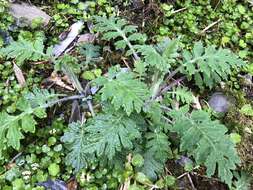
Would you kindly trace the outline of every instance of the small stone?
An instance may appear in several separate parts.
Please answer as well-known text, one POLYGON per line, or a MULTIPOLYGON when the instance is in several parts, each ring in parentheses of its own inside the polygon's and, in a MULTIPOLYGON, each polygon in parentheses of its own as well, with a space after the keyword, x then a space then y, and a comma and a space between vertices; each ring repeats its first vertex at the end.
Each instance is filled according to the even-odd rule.
POLYGON ((16 21, 18 26, 31 26, 33 20, 36 19, 43 19, 41 20, 44 26, 46 26, 51 18, 50 16, 40 9, 34 6, 29 5, 25 3, 17 4, 19 3, 12 3, 10 6, 10 11, 11 15, 15 18, 16 21))
POLYGON ((192 164, 192 160, 191 159, 187 157, 182 155, 179 159, 175 161, 176 163, 177 164, 178 164, 184 167, 184 166, 188 164, 192 164))
POLYGON ((57 179, 53 181, 54 180, 49 179, 48 181, 42 182, 37 183, 37 186, 42 186, 46 188, 46 189, 57 190, 67 190, 67 184, 63 181, 57 179))
POLYGON ((0 38, 4 39, 3 40, 3 42, 6 46, 7 45, 11 43, 12 40, 13 42, 13 39, 7 31, 0 30, 0 38))
POLYGON ((227 112, 229 108, 231 103, 229 102, 229 98, 222 93, 220 92, 215 92, 210 98, 208 102, 209 106, 215 111, 221 113, 225 113, 227 112))

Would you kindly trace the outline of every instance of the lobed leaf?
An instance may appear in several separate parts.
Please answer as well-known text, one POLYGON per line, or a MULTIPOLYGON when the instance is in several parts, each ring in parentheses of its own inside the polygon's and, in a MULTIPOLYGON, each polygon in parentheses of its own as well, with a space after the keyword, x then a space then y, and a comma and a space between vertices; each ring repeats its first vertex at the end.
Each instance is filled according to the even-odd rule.
POLYGON ((82 124, 79 122, 70 124, 69 129, 67 130, 61 140, 66 143, 70 148, 70 152, 66 158, 68 163, 72 165, 77 171, 81 168, 85 167, 88 163, 89 158, 96 155, 99 157, 104 157, 110 160, 112 160, 116 155, 118 153, 124 152, 124 150, 129 150, 133 149, 133 141, 141 137, 140 128, 135 121, 136 120, 134 116, 127 116, 123 111, 119 110, 116 112, 111 112, 114 110, 107 109, 106 112, 97 115, 86 123, 82 124))
POLYGON ((35 61, 48 60, 51 56, 51 52, 49 47, 47 51, 45 54, 44 49, 45 49, 42 38, 38 38, 34 40, 36 41, 30 41, 21 38, 17 41, 12 42, 11 44, 4 48, 1 48, 0 50, 0 54, 8 59, 15 59, 17 63, 17 64, 21 64, 26 61, 35 61))
POLYGON ((229 135, 226 134, 227 130, 225 126, 221 124, 217 121, 212 121, 209 116, 209 114, 204 111, 200 110, 194 111, 190 114, 187 114, 187 107, 184 107, 179 110, 173 110, 168 114, 173 118, 174 122, 171 130, 178 133, 181 138, 181 142, 180 147, 181 151, 187 151, 189 155, 194 157, 197 163, 205 165, 207 169, 207 174, 209 177, 213 175, 217 169, 219 178, 230 186, 231 186, 233 176, 232 171, 236 169, 236 164, 240 164, 240 160, 238 156, 235 148, 235 144, 230 140, 229 135))
POLYGON ((201 42, 194 43, 194 46, 192 52, 190 52, 187 50, 183 51, 183 57, 184 59, 182 72, 189 77, 194 76, 195 83, 199 88, 203 88, 203 86, 208 86, 206 87, 212 88, 216 84, 223 80, 227 80, 228 76, 231 75, 233 70, 238 71, 241 67, 245 66, 245 62, 237 57, 237 56, 227 49, 223 49, 221 48, 217 49, 213 46, 209 46, 205 48, 201 42))
POLYGON ((136 111, 138 113, 141 111, 143 106, 145 102, 150 96, 150 92, 147 87, 145 83, 139 81, 134 78, 134 74, 130 72, 120 72, 115 76, 117 77, 113 78, 114 75, 110 77, 101 77, 94 81, 100 86, 102 86, 102 89, 100 90, 101 96, 102 101, 107 101, 107 100, 111 101, 111 102, 116 110, 123 108, 129 116, 132 112, 136 111))

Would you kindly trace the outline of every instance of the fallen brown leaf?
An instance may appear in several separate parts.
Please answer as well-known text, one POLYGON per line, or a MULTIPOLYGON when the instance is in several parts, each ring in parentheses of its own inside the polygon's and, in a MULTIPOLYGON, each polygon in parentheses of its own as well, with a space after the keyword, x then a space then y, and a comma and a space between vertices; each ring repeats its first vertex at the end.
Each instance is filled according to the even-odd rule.
POLYGON ((52 72, 51 76, 50 77, 46 79, 46 81, 53 82, 54 84, 66 89, 72 91, 76 90, 72 87, 63 82, 64 79, 59 76, 56 72, 52 72))
POLYGON ((19 84, 20 84, 21 87, 23 87, 27 84, 26 83, 22 70, 14 63, 13 64, 13 68, 14 72, 19 84))
POLYGON ((17 163, 10 163, 8 164, 4 167, 8 170, 9 170, 17 165, 15 164, 17 163))
POLYGON ((76 190, 78 186, 77 181, 75 178, 72 178, 71 180, 67 182, 67 189, 70 190, 76 190))

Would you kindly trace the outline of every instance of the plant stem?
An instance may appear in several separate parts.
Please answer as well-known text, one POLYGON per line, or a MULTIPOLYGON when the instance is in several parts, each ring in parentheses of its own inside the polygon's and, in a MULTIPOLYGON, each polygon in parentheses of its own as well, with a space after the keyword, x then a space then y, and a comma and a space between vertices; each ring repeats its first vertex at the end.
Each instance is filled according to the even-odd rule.
POLYGON ((184 66, 185 65, 181 65, 178 67, 167 76, 165 80, 167 81, 173 78, 184 66))
POLYGON ((43 108, 46 108, 54 105, 55 104, 60 103, 66 101, 72 100, 81 99, 85 98, 86 100, 88 99, 84 97, 86 96, 82 94, 80 95, 75 95, 67 97, 57 100, 53 101, 54 102, 49 102, 49 103, 44 105, 43 108))
POLYGON ((168 91, 174 86, 181 82, 182 81, 187 77, 184 76, 176 80, 171 83, 166 87, 162 89, 159 95, 163 94, 168 91))

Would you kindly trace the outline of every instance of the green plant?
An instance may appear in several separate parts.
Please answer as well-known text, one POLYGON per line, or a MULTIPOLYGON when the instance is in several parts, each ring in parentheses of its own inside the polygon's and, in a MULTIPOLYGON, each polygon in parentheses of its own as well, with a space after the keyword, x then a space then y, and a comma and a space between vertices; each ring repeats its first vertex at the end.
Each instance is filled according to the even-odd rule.
POLYGON ((187 151, 189 155, 195 158, 197 164, 204 164, 207 169, 207 175, 212 176, 215 172, 217 166, 218 170, 218 175, 222 181, 224 181, 231 186, 233 175, 231 171, 236 169, 236 164, 240 164, 240 160, 235 149, 235 145, 226 134, 227 130, 225 126, 216 121, 211 121, 209 114, 201 110, 195 111, 188 115, 188 111, 189 111, 187 107, 184 107, 179 110, 174 110, 168 113, 173 119, 174 122, 171 130, 178 133, 181 138, 180 147, 181 151, 187 151))
MULTIPOLYGON (((178 109, 170 105, 166 105, 162 99, 164 94, 179 101, 179 105, 192 103, 192 94, 184 87, 173 88, 178 84, 171 82, 174 77, 178 75, 189 80, 194 79, 194 84, 201 88, 207 87, 211 88, 222 80, 226 80, 233 70, 238 70, 246 64, 230 51, 225 49, 217 49, 212 46, 205 47, 199 42, 195 43, 192 51, 184 50, 179 45, 179 39, 171 40, 167 39, 155 45, 145 44, 146 36, 137 32, 137 27, 130 25, 123 19, 112 17, 96 17, 95 30, 100 32, 105 40, 116 40, 114 46, 127 56, 133 55, 134 68, 125 70, 118 66, 111 67, 106 75, 99 77, 92 81, 90 85, 95 85, 99 90, 94 101, 101 105, 101 109, 95 111, 89 106, 92 116, 85 121, 70 123, 64 134, 62 139, 69 151, 66 157, 66 163, 74 168, 76 172, 85 169, 93 164, 93 160, 98 160, 99 164, 109 167, 113 164, 125 162, 125 158, 132 154, 139 155, 144 159, 143 164, 139 164, 135 169, 137 173, 133 173, 132 167, 129 163, 125 164, 127 169, 126 178, 133 176, 138 183, 153 187, 151 180, 157 179, 163 173, 163 169, 167 159, 172 157, 170 133, 176 132, 180 139, 180 150, 187 153, 194 158, 197 164, 204 165, 207 169, 207 176, 213 176, 217 168, 219 178, 230 186, 232 183, 233 171, 239 163, 239 158, 235 149, 235 145, 231 140, 224 125, 212 120, 210 115, 204 111, 192 111, 186 107, 178 109)), ((54 64, 56 70, 61 71, 68 76, 78 91, 78 95, 56 99, 62 95, 49 93, 45 91, 36 91, 26 96, 19 107, 21 113, 14 116, 3 113, 0 121, 5 125, 1 141, 7 141, 7 147, 20 148, 19 142, 23 135, 20 130, 34 131, 35 122, 33 116, 44 117, 46 108, 67 100, 79 99, 83 102, 90 101, 92 97, 88 97, 77 76, 82 69, 82 64, 77 63, 77 59, 69 55, 65 55, 57 59, 51 55, 49 50, 45 53, 43 42, 39 41, 34 44, 28 41, 21 39, 0 51, 5 58, 15 58, 21 63, 30 60, 51 60, 54 64), (22 123, 23 116, 27 117, 23 123, 34 123, 27 130, 22 123), (24 44, 27 49, 22 48, 24 44)), ((82 54, 86 57, 86 65, 91 63, 93 58, 98 56, 98 48, 90 45, 84 47, 82 54)), ((40 151, 51 155, 51 148, 45 145, 40 151)), ((45 157, 42 162, 44 166, 48 166, 48 161, 45 157)), ((51 171, 51 175, 55 176, 57 172, 51 171)), ((175 180, 167 184, 173 185, 175 180)))
POLYGON ((253 109, 251 105, 250 104, 247 104, 243 105, 244 106, 240 109, 240 113, 241 113, 247 116, 253 116, 253 109))
POLYGON ((49 165, 48 170, 50 175, 52 176, 56 176, 60 173, 60 169, 59 165, 55 164, 57 163, 53 163, 49 165))
POLYGON ((133 54, 135 59, 138 60, 139 58, 136 52, 133 47, 132 42, 142 43, 146 40, 146 36, 142 34, 137 32, 137 27, 132 25, 130 25, 123 19, 122 19, 115 17, 109 17, 109 18, 96 16, 95 19, 97 23, 95 26, 95 30, 102 33, 103 37, 102 39, 109 40, 115 39, 119 37, 119 38, 116 42, 115 40, 115 45, 117 49, 125 49, 127 46, 129 49, 131 54, 133 54))
POLYGON ((0 114, 1 128, 0 132, 1 136, 0 140, 5 145, 1 147, 0 152, 2 158, 2 151, 9 147, 11 147, 17 150, 20 148, 20 140, 24 138, 24 136, 21 131, 26 132, 30 132, 35 133, 35 126, 37 122, 35 121, 34 117, 42 118, 46 117, 45 107, 46 108, 52 105, 50 103, 55 102, 55 98, 59 96, 56 94, 52 94, 45 90, 34 90, 34 92, 29 94, 24 98, 20 98, 17 104, 17 108, 21 113, 17 115, 11 115, 5 112, 1 112, 0 114))
POLYGON ((233 69, 237 70, 246 64, 235 55, 232 54, 229 50, 225 49, 220 49, 216 50, 214 46, 210 46, 204 49, 202 42, 195 43, 191 54, 189 51, 183 51, 183 56, 184 62, 182 67, 182 73, 185 73, 189 77, 194 77, 195 83, 198 87, 203 88, 203 86, 207 86, 207 87, 211 88, 222 80, 227 80, 227 76, 231 75, 233 69))
MULTIPOLYGON (((7 11, 9 7, 9 2, 6 0, 0 0, 0 26, 1 30, 7 31, 9 26, 14 22, 14 19, 13 18, 7 11)), ((0 38, 1 40, 1 36, 0 38)))
POLYGON ((235 176, 237 180, 235 181, 233 185, 235 185, 232 188, 232 190, 248 190, 250 188, 250 184, 252 180, 250 176, 246 173, 242 171, 240 175, 238 175, 240 174, 236 172, 234 175, 235 176))
MULTIPOLYGON (((194 75, 199 74, 199 72, 211 72, 213 69, 225 79, 230 72, 230 67, 238 68, 245 64, 228 50, 217 50, 211 47, 205 49, 199 42, 194 46, 193 57, 185 52, 183 53, 184 61, 182 62, 176 59, 178 54, 175 41, 169 41, 169 43, 161 43, 165 46, 158 46, 131 44, 137 42, 127 35, 132 32, 135 27, 127 26, 126 22, 117 18, 100 18, 96 17, 97 24, 96 29, 104 34, 104 39, 110 40, 118 37, 123 38, 115 43, 116 48, 124 48, 128 49, 127 55, 134 54, 134 59, 137 63, 144 62, 148 72, 153 66, 157 69, 154 75, 160 74, 151 85, 143 83, 148 79, 139 80, 137 74, 131 71, 123 71, 116 67, 111 68, 106 77, 100 77, 93 82, 101 87, 100 94, 100 101, 105 103, 101 113, 94 117, 88 120, 86 124, 76 123, 70 125, 70 128, 61 139, 70 146, 70 150, 72 150, 67 158, 68 162, 78 169, 84 167, 89 163, 88 159, 93 155, 101 159, 105 157, 111 160, 116 160, 116 152, 126 155, 134 151, 138 151, 144 157, 144 166, 140 169, 150 177, 154 178, 162 171, 163 165, 171 153, 170 152, 170 143, 167 135, 169 131, 178 133, 182 137, 181 147, 182 151, 188 151, 190 155, 194 156, 198 164, 204 164, 207 168, 207 172, 208 176, 213 175, 216 168, 216 160, 220 178, 230 185, 233 176, 231 170, 234 170, 239 162, 239 158, 236 153, 235 146, 226 134, 227 130, 225 126, 220 124, 216 121, 212 121, 207 113, 203 111, 189 113, 189 109, 182 114, 177 114, 176 110, 170 111, 168 115, 172 117, 172 125, 167 124, 163 117, 164 112, 161 107, 155 96, 161 87, 162 81, 166 73, 166 68, 170 68, 176 64, 180 64, 179 70, 190 65, 196 62, 200 64, 199 59, 209 67, 192 73, 196 66, 191 65, 192 69, 185 70, 183 73, 194 75), (138 117, 143 120, 140 126, 135 117, 131 114, 137 114, 142 113, 138 117), (220 73, 218 63, 221 62, 225 65, 226 69, 222 68, 223 73, 220 73), (183 127, 189 128, 189 134, 182 135, 186 129, 180 129, 183 127), (133 144, 138 144, 141 150, 135 150, 133 144), (192 139, 196 140, 187 146, 188 139, 192 139), (138 55, 138 51, 142 54, 143 58, 138 55), (193 116, 188 118, 187 113, 193 116), (186 123, 193 124, 187 127, 186 123), (144 122, 145 117, 149 122, 144 122), (109 140, 109 136, 114 137, 109 140), (192 130, 197 126, 196 130, 192 130)), ((184 103, 190 103, 190 95, 183 97, 181 92, 180 100, 184 103)), ((212 84, 219 81, 217 78, 209 78, 212 84)), ((174 94, 180 94, 180 89, 179 92, 174 91, 174 94)))
POLYGON ((128 115, 135 111, 140 114, 142 108, 144 105, 145 101, 147 101, 150 95, 150 92, 147 87, 146 84, 140 81, 136 80, 134 75, 135 74, 122 71, 123 72, 119 72, 119 69, 115 68, 111 68, 108 73, 108 77, 102 77, 102 76, 95 80, 95 82, 98 86, 102 86, 102 89, 100 90, 101 96, 101 100, 104 101, 110 101, 113 105, 116 111, 120 108, 123 108, 128 115), (114 90, 118 92, 115 94, 113 93, 114 90))
POLYGON ((5 48, 2 48, 0 52, 0 56, 2 55, 8 59, 12 58, 16 58, 15 59, 18 64, 21 64, 27 60, 34 61, 49 60, 51 56, 52 52, 52 48, 48 48, 46 54, 44 51, 44 47, 43 40, 42 38, 38 38, 34 41, 32 41, 26 40, 22 38, 17 41, 12 42, 10 45, 5 48))

